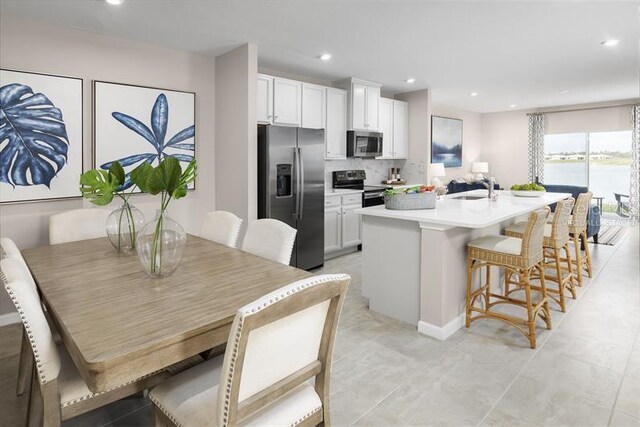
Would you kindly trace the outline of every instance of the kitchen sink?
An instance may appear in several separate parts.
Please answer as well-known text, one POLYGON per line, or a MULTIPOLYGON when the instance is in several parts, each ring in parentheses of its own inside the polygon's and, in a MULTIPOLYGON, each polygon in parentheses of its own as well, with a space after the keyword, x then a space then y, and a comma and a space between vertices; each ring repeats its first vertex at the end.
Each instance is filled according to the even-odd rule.
POLYGON ((487 199, 487 196, 482 196, 466 195, 462 195, 464 196, 451 197, 452 199, 467 200, 474 200, 487 199))

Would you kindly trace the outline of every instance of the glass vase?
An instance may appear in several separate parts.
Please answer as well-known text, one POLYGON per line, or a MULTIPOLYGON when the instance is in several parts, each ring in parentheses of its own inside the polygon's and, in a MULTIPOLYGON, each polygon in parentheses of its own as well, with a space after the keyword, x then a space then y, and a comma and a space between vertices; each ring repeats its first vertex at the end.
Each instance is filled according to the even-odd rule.
POLYGON ((145 222, 144 215, 136 207, 125 201, 122 205, 111 212, 106 221, 106 232, 113 246, 121 253, 127 253, 135 249, 136 245, 137 232, 141 229, 145 222))
POLYGON ((136 248, 140 260, 147 274, 152 277, 160 277, 167 276, 174 272, 178 266, 182 258, 187 239, 187 235, 182 226, 170 217, 163 210, 158 210, 154 219, 146 224, 138 234, 136 248))

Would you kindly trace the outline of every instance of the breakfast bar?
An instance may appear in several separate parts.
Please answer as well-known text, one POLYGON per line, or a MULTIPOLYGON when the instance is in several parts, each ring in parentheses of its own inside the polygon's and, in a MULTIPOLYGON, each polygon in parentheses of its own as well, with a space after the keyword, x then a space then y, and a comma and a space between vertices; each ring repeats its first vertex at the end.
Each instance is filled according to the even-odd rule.
POLYGON ((436 201, 436 209, 410 210, 387 210, 384 205, 365 208, 355 211, 363 217, 363 277, 362 294, 369 299, 369 309, 417 326, 420 333, 443 340, 455 333, 464 323, 464 310, 466 294, 466 246, 469 241, 490 234, 500 234, 505 227, 519 220, 526 219, 527 214, 536 209, 556 202, 571 195, 562 193, 543 193, 538 197, 517 197, 506 191, 499 191, 494 199, 489 199, 487 190, 476 190, 467 192, 447 195, 436 201))

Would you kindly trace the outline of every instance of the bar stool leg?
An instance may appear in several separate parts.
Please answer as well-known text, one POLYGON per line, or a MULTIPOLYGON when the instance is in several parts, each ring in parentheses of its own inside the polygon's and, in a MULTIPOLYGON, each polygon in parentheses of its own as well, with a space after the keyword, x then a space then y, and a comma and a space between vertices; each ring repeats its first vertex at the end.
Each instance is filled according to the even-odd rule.
POLYGON ((574 244, 576 256, 576 261, 578 286, 583 287, 582 276, 582 259, 580 245, 580 236, 575 234, 574 234, 572 238, 574 244))
POLYGON ((585 231, 581 233, 581 238, 583 239, 584 245, 585 256, 586 258, 587 271, 589 278, 592 278, 592 267, 591 263, 590 250, 588 244, 586 231, 585 231))
POLYGON ((530 270, 525 270, 521 276, 523 280, 523 282, 525 293, 527 314, 528 318, 527 323, 529 331, 528 337, 530 344, 531 350, 536 348, 535 324, 535 320, 532 303, 530 284, 530 270))
POLYGON ((489 311, 490 307, 490 298, 491 290, 490 279, 491 281, 490 274, 490 266, 488 263, 486 266, 486 278, 485 299, 485 310, 489 311))
POLYGON ((565 296, 565 286, 563 278, 562 270, 559 251, 555 246, 553 249, 553 258, 555 262, 556 278, 558 286, 559 296, 559 303, 561 311, 564 312, 566 311, 565 296))
POLYGON ((541 263, 535 266, 539 272, 540 276, 540 282, 541 292, 543 300, 542 308, 547 329, 550 330, 552 329, 551 317, 551 313, 549 305, 549 298, 547 292, 545 279, 544 272, 544 267, 541 263))
POLYGON ((568 282, 570 291, 573 299, 576 299, 576 290, 574 284, 574 276, 572 263, 568 241, 563 247, 565 254, 569 278, 568 282))
POLYGON ((471 319, 472 287, 472 271, 474 260, 468 257, 467 264, 467 289, 466 308, 465 325, 468 329, 470 327, 471 319))

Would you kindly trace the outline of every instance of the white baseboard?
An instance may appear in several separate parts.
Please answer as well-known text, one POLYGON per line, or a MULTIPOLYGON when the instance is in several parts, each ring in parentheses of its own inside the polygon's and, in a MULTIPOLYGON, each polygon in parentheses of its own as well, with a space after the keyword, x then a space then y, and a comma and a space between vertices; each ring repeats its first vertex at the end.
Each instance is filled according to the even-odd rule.
POLYGON ((17 312, 11 312, 13 313, 9 313, 1 315, 0 316, 0 327, 16 323, 20 323, 21 322, 20 317, 17 312))
POLYGON ((436 326, 432 324, 422 321, 418 321, 418 331, 423 334, 440 340, 445 340, 452 335, 459 329, 464 325, 465 317, 464 313, 458 316, 452 320, 442 327, 436 326))

